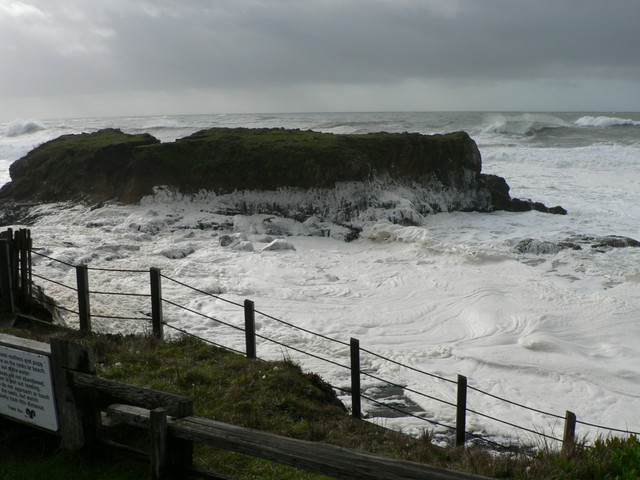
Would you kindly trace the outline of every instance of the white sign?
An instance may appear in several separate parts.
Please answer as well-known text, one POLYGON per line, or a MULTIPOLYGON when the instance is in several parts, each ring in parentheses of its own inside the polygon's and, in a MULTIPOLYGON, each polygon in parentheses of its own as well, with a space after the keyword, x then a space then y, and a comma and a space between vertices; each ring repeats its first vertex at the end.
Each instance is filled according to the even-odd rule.
POLYGON ((58 423, 53 391, 53 383, 51 375, 50 360, 48 356, 24 351, 0 345, 0 414, 4 415, 54 431, 58 431, 58 423))

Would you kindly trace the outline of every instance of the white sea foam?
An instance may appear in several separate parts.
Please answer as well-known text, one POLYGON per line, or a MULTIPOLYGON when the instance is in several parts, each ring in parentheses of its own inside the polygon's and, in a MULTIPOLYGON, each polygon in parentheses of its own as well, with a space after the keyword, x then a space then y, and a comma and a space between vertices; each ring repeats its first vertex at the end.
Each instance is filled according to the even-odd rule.
MULTIPOLYGON (((457 212, 423 216, 420 227, 406 227, 377 218, 363 219, 361 239, 348 243, 326 234, 341 227, 314 219, 302 223, 272 215, 241 215, 223 211, 230 198, 206 193, 188 197, 163 188, 136 206, 108 204, 96 209, 82 206, 42 205, 36 209, 41 215, 32 228, 35 245, 54 258, 90 266, 147 270, 155 265, 167 276, 237 303, 252 299, 258 310, 341 341, 358 337, 362 347, 406 364, 451 379, 464 373, 470 384, 492 394, 563 416, 566 409, 576 413, 579 420, 637 431, 640 406, 640 331, 638 327, 640 249, 624 248, 601 251, 592 249, 521 253, 514 248, 523 239, 557 242, 575 234, 640 236, 640 168, 636 143, 597 142, 581 148, 539 147, 515 135, 499 144, 481 145, 484 172, 505 176, 515 196, 567 207, 567 217, 534 212, 485 214, 457 212), (287 242, 296 250, 264 250, 272 241, 287 242), (220 236, 228 235, 235 241, 222 247, 220 236)), ((369 373, 455 403, 455 386, 363 353, 362 363, 369 373)), ((257 315, 259 334, 346 365, 349 361, 348 347, 320 339, 257 315)), ((235 306, 163 279, 164 298, 236 326, 243 326, 243 311, 235 306)), ((561 420, 513 407, 473 391, 468 407, 517 424, 561 437, 561 420)), ((229 347, 244 351, 242 333, 198 315, 181 312, 167 304, 164 315, 169 322, 229 347)), ((257 353, 264 358, 292 357, 339 387, 349 388, 349 371, 260 340, 257 353)), ((428 130, 443 122, 452 130, 474 125, 478 132, 486 122, 485 114, 405 114, 406 130, 428 130)), ((94 315, 146 317, 150 309, 146 298, 97 296, 91 300, 94 315)), ((148 273, 123 275, 91 270, 90 283, 105 291, 148 294, 148 273)), ((270 127, 282 119, 288 126, 355 125, 364 114, 295 115, 267 118, 270 127)), ((74 269, 36 256, 35 273, 67 285, 75 285, 74 269)), ((456 413, 450 406, 408 393, 436 422, 453 423, 456 413)), ((471 415, 468 429, 511 438, 519 434, 511 428, 471 415)), ((93 318, 98 329, 143 331, 142 322, 93 318)), ((75 310, 75 292, 55 284, 46 284, 46 291, 66 306, 75 310)), ((415 419, 380 419, 383 424, 417 432, 431 426, 415 419)), ((226 116, 227 125, 261 126, 259 116, 226 116)), ((405 208, 406 192, 378 191, 405 208)), ((571 126, 580 117, 574 114, 552 114, 571 126)), ((368 395, 379 383, 368 377, 362 379, 368 395)), ((243 201, 260 201, 256 193, 236 193, 243 201)), ((123 130, 140 128, 140 120, 129 119, 123 130)), ((279 198, 296 203, 294 193, 281 193, 279 198)), ((598 432, 579 425, 578 436, 598 432)), ((395 113, 387 121, 400 125, 395 113)), ((0 140, 0 149, 8 146, 6 138, 0 140)), ((193 120, 200 127, 207 119, 193 120)), ((98 118, 89 128, 101 126, 98 118)), ((211 123, 224 121, 211 116, 211 123)))

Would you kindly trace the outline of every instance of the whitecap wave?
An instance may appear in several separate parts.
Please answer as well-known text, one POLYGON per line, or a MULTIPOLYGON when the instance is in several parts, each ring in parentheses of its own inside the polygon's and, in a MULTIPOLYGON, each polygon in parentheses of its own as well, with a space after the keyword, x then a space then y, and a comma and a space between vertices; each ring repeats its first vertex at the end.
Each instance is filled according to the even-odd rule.
POLYGON ((141 130, 164 129, 176 129, 189 128, 189 125, 184 124, 184 123, 171 118, 162 117, 158 118, 151 119, 140 128, 141 130))
POLYGON ((582 127, 602 127, 625 126, 640 126, 640 121, 635 121, 631 119, 619 118, 620 117, 597 116, 598 117, 590 116, 584 116, 575 121, 575 125, 582 127))
POLYGON ((33 119, 25 120, 18 119, 13 121, 8 124, 5 130, 5 135, 8 137, 13 137, 21 135, 28 134, 42 130, 45 130, 46 128, 41 122, 33 119))
POLYGON ((569 126, 566 122, 559 118, 548 114, 528 114, 514 116, 500 115, 493 116, 489 118, 489 125, 483 128, 483 133, 494 133, 514 135, 533 135, 542 130, 554 128, 560 128, 569 126))

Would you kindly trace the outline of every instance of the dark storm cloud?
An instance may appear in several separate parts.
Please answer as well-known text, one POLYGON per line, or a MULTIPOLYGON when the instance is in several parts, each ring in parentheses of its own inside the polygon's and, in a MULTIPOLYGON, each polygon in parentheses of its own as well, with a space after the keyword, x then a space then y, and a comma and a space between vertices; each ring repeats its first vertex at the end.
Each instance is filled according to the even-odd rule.
POLYGON ((0 83, 2 96, 39 96, 158 90, 166 92, 207 88, 259 89, 271 86, 398 84, 407 81, 432 81, 461 84, 545 80, 555 82, 576 81, 584 78, 629 82, 638 88, 640 72, 637 50, 637 24, 640 19, 640 4, 635 0, 565 0, 298 0, 294 1, 196 0, 165 1, 153 0, 90 2, 76 0, 0 0, 0 61, 3 67, 0 83))

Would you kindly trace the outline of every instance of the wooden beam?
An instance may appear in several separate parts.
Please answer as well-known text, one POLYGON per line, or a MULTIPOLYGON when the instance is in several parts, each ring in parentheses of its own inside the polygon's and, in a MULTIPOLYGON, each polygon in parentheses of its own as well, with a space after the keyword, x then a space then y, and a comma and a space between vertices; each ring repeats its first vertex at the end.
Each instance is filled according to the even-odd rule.
POLYGON ((168 415, 176 417, 184 416, 185 404, 191 405, 192 401, 188 398, 151 389, 135 386, 96 376, 70 370, 67 375, 74 392, 73 397, 76 402, 98 409, 104 409, 111 404, 128 404, 148 409, 165 408, 168 415))
MULTIPOLYGON (((167 417, 167 422, 169 435, 222 449, 259 457, 313 472, 344 479, 381 480, 488 480, 488 478, 467 473, 453 471, 432 467, 422 464, 360 452, 340 447, 284 437, 270 433, 232 425, 200 417, 190 416, 182 419, 167 417)), ((150 415, 148 410, 126 405, 110 405, 106 410, 110 417, 132 425, 148 428, 150 415)))
POLYGON ((406 461, 388 458, 335 446, 283 437, 269 433, 227 424, 208 419, 196 417, 187 417, 183 419, 170 421, 168 427, 170 435, 227 450, 259 457, 306 470, 342 479, 381 480, 478 480, 488 478, 465 473, 446 470, 406 461))

